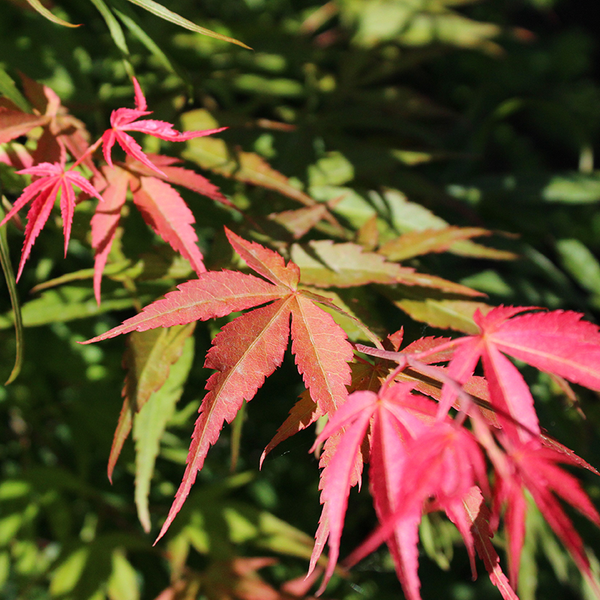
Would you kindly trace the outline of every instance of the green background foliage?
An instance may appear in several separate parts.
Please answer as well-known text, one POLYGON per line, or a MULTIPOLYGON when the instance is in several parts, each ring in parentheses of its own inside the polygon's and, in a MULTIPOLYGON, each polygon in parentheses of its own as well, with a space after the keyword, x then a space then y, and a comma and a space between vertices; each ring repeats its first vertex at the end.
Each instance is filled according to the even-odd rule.
MULTIPOLYGON (((176 0, 168 7, 197 24, 250 46, 253 51, 176 26, 122 0, 61 0, 52 11, 80 28, 64 28, 48 21, 23 2, 0 0, 0 93, 25 106, 17 82, 19 71, 53 88, 72 113, 85 122, 94 140, 106 128, 111 109, 134 104, 128 73, 138 76, 155 116, 193 130, 225 125, 230 128, 218 137, 193 139, 180 149, 164 145, 208 177, 269 236, 292 240, 298 229, 270 215, 324 202, 336 219, 324 220, 310 232, 311 239, 358 237, 367 247, 376 229, 383 243, 404 232, 454 225, 488 228, 496 233, 484 244, 519 255, 517 260, 501 260, 471 242, 452 245, 452 252, 402 260, 406 264, 486 292, 491 302, 574 309, 597 321, 600 306, 600 176, 593 166, 600 133, 599 51, 591 22, 593 3, 568 0, 338 0, 320 4, 312 0, 176 0)), ((109 258, 100 309, 93 300, 88 230, 94 203, 84 200, 76 211, 69 253, 63 260, 60 222, 52 219, 38 240, 18 288, 23 308, 25 358, 19 379, 0 390, 1 439, 0 526, 0 597, 4 599, 152 599, 180 577, 188 577, 180 597, 222 598, 217 583, 230 576, 236 557, 277 556, 280 561, 261 570, 262 577, 275 587, 304 574, 319 513, 317 460, 307 453, 315 437, 305 431, 276 449, 257 473, 259 456, 303 388, 290 356, 212 449, 191 495, 164 542, 151 546, 183 471, 192 425, 208 373, 202 367, 203 358, 222 321, 197 328, 172 369, 154 414, 141 413, 109 484, 105 467, 121 405, 123 339, 83 347, 76 343, 105 331, 191 275, 190 267, 154 238, 134 210, 126 217, 126 233, 109 258), (148 426, 164 433, 157 448, 143 438, 148 426), (152 530, 148 536, 138 520, 138 510, 152 530)), ((373 286, 336 290, 338 297, 378 333, 393 332, 403 325, 410 340, 440 332, 428 323, 469 321, 447 295, 408 289, 384 290, 373 286)), ((447 523, 432 517, 424 522, 421 574, 424 598, 499 598, 484 576, 471 584, 466 552, 456 546, 457 532, 447 523)), ((600 404, 595 393, 581 391, 576 405, 550 377, 531 375, 543 427, 594 465, 600 466, 600 404)), ((573 598, 588 594, 566 554, 535 511, 531 511, 519 593, 521 598, 573 598)), ((348 575, 339 574, 325 596, 357 600, 397 598, 401 590, 382 548, 348 575)), ((185 190, 182 194, 196 215, 198 236, 210 269, 222 268, 232 259, 221 226, 244 223, 239 215, 185 190)), ((364 492, 352 495, 342 549, 347 553, 373 528, 374 516, 364 492)), ((8 379, 16 350, 10 298, 4 282, 0 294, 0 378, 8 379)), ((14 202, 26 181, 0 162, 3 195, 14 202)), ((13 227, 6 229, 13 265, 17 262, 23 236, 13 227)), ((595 504, 600 505, 599 482, 585 472, 582 477, 595 504)), ((600 548, 599 532, 583 528, 588 546, 600 548)), ((143 148, 151 153, 161 148, 157 139, 146 139, 143 148)))

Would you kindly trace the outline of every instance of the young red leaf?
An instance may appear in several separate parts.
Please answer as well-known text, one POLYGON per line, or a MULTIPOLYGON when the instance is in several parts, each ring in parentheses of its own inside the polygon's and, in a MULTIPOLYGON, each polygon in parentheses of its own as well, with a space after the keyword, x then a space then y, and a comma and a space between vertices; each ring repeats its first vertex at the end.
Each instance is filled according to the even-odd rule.
MULTIPOLYGON (((414 385, 405 383, 385 388, 378 394, 368 391, 355 391, 335 413, 317 439, 317 444, 336 435, 340 437, 334 452, 323 470, 321 481, 323 511, 311 562, 311 567, 316 563, 327 536, 330 550, 329 561, 321 590, 325 587, 332 573, 339 554, 339 543, 350 489, 356 483, 355 472, 363 441, 370 422, 371 426, 370 482, 375 506, 378 516, 382 521, 392 516, 396 511, 407 444, 426 427, 427 420, 431 420, 435 411, 435 404, 425 398, 410 394, 414 385)), ((416 565, 418 533, 417 529, 420 513, 420 506, 418 511, 404 514, 403 519, 397 523, 390 542, 390 547, 404 591, 410 599, 418 598, 418 578, 416 572, 416 565)))
POLYGON ((142 150, 138 143, 126 131, 132 131, 142 132, 164 140, 177 142, 189 140, 193 138, 209 135, 223 131, 226 127, 202 131, 181 132, 174 130, 173 125, 167 122, 156 120, 138 120, 143 117, 153 113, 147 110, 146 101, 137 80, 133 77, 136 109, 120 108, 112 112, 110 119, 111 129, 105 131, 102 138, 104 157, 109 166, 112 166, 111 150, 116 141, 127 154, 138 160, 152 170, 164 176, 164 172, 154 164, 142 150))
POLYGON ((590 566, 580 538, 555 495, 572 506, 596 525, 600 527, 600 516, 576 479, 558 466, 558 462, 574 462, 565 455, 552 449, 529 442, 515 447, 508 456, 509 468, 498 472, 499 479, 498 488, 495 492, 496 498, 496 512, 503 503, 508 508, 505 519, 509 542, 509 550, 511 582, 515 583, 519 571, 520 555, 524 537, 526 503, 523 494, 525 488, 529 491, 544 517, 569 551, 580 571, 591 580, 590 566))
MULTIPOLYGON (((441 401, 442 397, 443 384, 450 380, 454 383, 455 391, 461 387, 448 376, 448 368, 432 364, 439 362, 445 362, 451 359, 455 352, 461 352, 469 348, 469 341, 455 349, 453 341, 449 338, 428 337, 417 340, 400 351, 389 351, 357 344, 354 346, 357 351, 382 359, 374 364, 385 369, 385 375, 390 373, 389 361, 393 361, 402 366, 403 370, 396 369, 395 381, 412 383, 417 391, 436 400, 441 401)), ((488 384, 484 377, 476 376, 470 376, 462 386, 462 391, 467 393, 469 397, 462 396, 461 401, 455 402, 454 407, 471 415, 470 406, 476 403, 488 426, 499 429, 501 427, 495 412, 491 407, 488 384)), ((448 409, 439 407, 438 412, 444 415, 448 409)))
MULTIPOLYGON (((410 433, 402 430, 404 423, 400 424, 398 420, 398 407, 388 406, 392 414, 386 414, 382 406, 376 414, 372 427, 371 450, 369 475, 370 487, 376 513, 381 523, 396 513, 403 483, 403 472, 408 463, 407 459, 406 446, 410 439, 410 433)), ((418 575, 418 526, 421 516, 421 506, 405 511, 402 517, 395 523, 392 533, 386 541, 394 562, 397 575, 408 600, 415 600, 419 598, 420 581, 418 575)), ((405 403, 412 388, 412 384, 399 384, 392 389, 401 405, 405 403)))
POLYGON ((511 439, 523 442, 533 441, 539 444, 539 439, 541 432, 533 398, 529 389, 521 374, 509 360, 492 345, 486 348, 482 357, 485 374, 496 415, 503 430, 511 439))
POLYGON ((582 321, 583 314, 567 311, 538 312, 514 317, 508 320, 497 318, 497 313, 503 315, 500 308, 492 311, 485 316, 476 315, 476 321, 481 328, 483 335, 501 351, 545 371, 559 375, 570 381, 595 390, 600 390, 600 332, 597 326, 589 322, 582 321))
MULTIPOLYGON (((388 545, 406 596, 412 600, 420 598, 419 593, 417 533, 423 507, 430 503, 430 509, 442 509, 452 517, 456 517, 456 508, 477 481, 487 490, 487 481, 485 463, 482 452, 474 438, 466 429, 448 422, 433 421, 427 424, 420 420, 410 436, 398 435, 398 424, 388 417, 374 419, 371 437, 370 480, 376 511, 382 526, 359 547, 346 562, 353 564, 374 550, 385 540, 388 545)), ((463 518, 454 519, 467 544, 471 557, 473 553, 469 529, 463 518)))
POLYGON ((46 223, 57 196, 61 192, 60 204, 64 233, 64 252, 66 256, 76 200, 73 186, 77 186, 85 192, 102 200, 102 198, 88 180, 75 171, 64 170, 64 165, 47 163, 42 163, 18 172, 22 174, 29 174, 40 178, 27 186, 0 224, 1 227, 29 202, 33 200, 32 206, 28 214, 28 221, 25 231, 25 239, 18 271, 16 279, 19 280, 25 263, 37 236, 46 223))
POLYGON ((472 434, 466 429, 453 423, 436 421, 408 444, 407 452, 411 457, 403 472, 403 500, 405 504, 415 503, 420 505, 428 498, 434 498, 442 507, 449 501, 463 498, 476 483, 486 492, 488 487, 485 462, 481 449, 472 434))
POLYGON ((168 184, 153 177, 140 177, 140 187, 133 191, 133 199, 145 220, 157 234, 161 236, 176 251, 189 261, 194 271, 198 274, 206 271, 201 252, 197 245, 198 238, 193 227, 195 220, 193 214, 179 194, 168 184))
MULTIPOLYGON (((466 382, 473 372, 480 358, 483 362, 484 372, 489 385, 491 403, 507 436, 516 443, 524 443, 533 440, 539 445, 540 429, 531 394, 519 370, 500 353, 505 353, 543 370, 596 390, 600 390, 600 333, 597 326, 581 320, 582 315, 565 311, 539 312, 516 316, 520 313, 533 309, 526 307, 501 307, 490 310, 485 316, 477 311, 474 318, 481 331, 479 335, 462 338, 456 342, 458 346, 448 369, 448 375, 460 383, 466 382)), ((448 411, 457 393, 446 385, 440 406, 440 415, 448 411)))
POLYGON ((320 486, 323 509, 309 568, 309 575, 323 551, 325 541, 328 541, 330 549, 328 563, 319 593, 323 591, 334 571, 339 555, 339 548, 350 489, 356 482, 356 465, 362 443, 367 431, 370 419, 376 407, 377 395, 371 392, 366 391, 353 393, 341 408, 336 412, 315 443, 315 446, 326 439, 325 449, 328 453, 334 448, 331 458, 320 461, 326 464, 322 472, 320 486))
POLYGON ((483 561, 491 581, 499 590, 504 600, 519 600, 501 568, 498 555, 491 542, 493 535, 490 525, 490 512, 484 501, 480 489, 475 486, 463 500, 463 505, 467 520, 471 524, 470 529, 477 552, 483 561))

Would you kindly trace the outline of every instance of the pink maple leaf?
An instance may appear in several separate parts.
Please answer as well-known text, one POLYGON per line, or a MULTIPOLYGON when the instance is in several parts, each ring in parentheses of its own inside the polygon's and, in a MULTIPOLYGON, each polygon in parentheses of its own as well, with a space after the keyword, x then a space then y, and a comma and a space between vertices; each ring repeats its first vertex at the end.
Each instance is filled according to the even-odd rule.
MULTIPOLYGON (((464 514, 463 503, 477 482, 487 491, 486 467, 482 452, 473 435, 463 427, 450 421, 428 423, 417 421, 418 427, 412 429, 412 437, 403 439, 397 420, 402 414, 396 406, 394 411, 373 420, 371 438, 370 477, 372 494, 378 518, 382 524, 344 563, 351 566, 373 551, 383 542, 387 543, 406 597, 410 600, 419 600, 418 555, 418 528, 422 513, 440 509, 445 511, 458 528, 465 541, 470 558, 473 575, 476 575, 474 560, 475 548, 470 523, 464 514)), ((408 384, 399 384, 390 389, 397 394, 408 384)), ((403 398, 412 404, 419 396, 410 395, 403 398)), ((406 407, 403 412, 408 415, 406 407)))
POLYGON ((63 164, 44 162, 17 172, 21 174, 29 174, 40 178, 27 186, 0 224, 1 227, 32 199, 32 205, 28 213, 28 220, 25 230, 25 239, 16 280, 18 281, 35 240, 48 218, 57 196, 61 191, 60 204, 65 238, 64 251, 66 255, 76 201, 73 186, 77 186, 86 193, 101 200, 103 199, 90 182, 79 173, 71 170, 65 170, 63 164))
POLYGON ((591 577, 589 562, 583 548, 583 543, 563 509, 556 496, 572 506, 596 525, 600 527, 600 516, 576 479, 571 475, 559 467, 556 463, 576 464, 575 460, 562 453, 547 447, 539 447, 533 441, 513 448, 507 457, 503 468, 497 469, 497 483, 495 491, 494 524, 498 523, 500 507, 506 506, 504 517, 508 541, 509 571, 511 583, 515 588, 519 569, 521 552, 524 540, 527 505, 524 494, 524 488, 528 490, 543 516, 569 551, 581 572, 595 585, 591 577))
MULTIPOLYGON (((383 522, 396 513, 403 479, 408 444, 434 421, 435 403, 424 397, 412 394, 413 384, 401 383, 388 388, 383 388, 378 395, 370 391, 357 391, 350 395, 345 403, 338 409, 317 439, 317 445, 326 439, 325 453, 332 442, 335 446, 321 476, 321 501, 324 505, 311 562, 313 568, 327 540, 330 549, 328 565, 320 591, 324 589, 333 572, 339 553, 339 548, 350 489, 358 482, 356 462, 362 460, 361 449, 370 426, 370 472, 371 492, 379 519, 383 522)), ((396 524, 391 536, 386 540, 392 554, 399 578, 407 596, 412 600, 419 598, 417 568, 418 525, 421 513, 419 507, 396 524)))
MULTIPOLYGON (((541 432, 531 393, 523 377, 514 365, 506 358, 506 354, 523 361, 543 371, 555 374, 594 390, 600 390, 600 333, 597 325, 581 320, 582 314, 566 311, 538 312, 515 316, 526 311, 539 310, 534 307, 499 307, 492 309, 486 316, 476 311, 475 320, 481 331, 480 335, 468 336, 450 343, 455 346, 456 350, 446 373, 455 380, 462 384, 471 377, 479 360, 483 362, 484 373, 489 386, 491 403, 497 414, 498 420, 507 437, 516 444, 532 442, 541 445, 541 432)), ((453 404, 457 392, 446 385, 440 403, 440 415, 444 415, 453 404)))
POLYGON ((152 114, 152 111, 147 111, 147 103, 137 79, 133 78, 136 109, 120 108, 112 112, 110 119, 111 129, 106 130, 102 137, 104 159, 112 167, 111 150, 116 141, 126 153, 135 158, 154 171, 164 176, 163 171, 156 166, 142 150, 140 146, 127 131, 133 131, 145 133, 164 140, 178 142, 209 135, 223 131, 226 127, 200 131, 182 132, 175 130, 172 124, 164 121, 148 119, 138 120, 142 117, 152 114))

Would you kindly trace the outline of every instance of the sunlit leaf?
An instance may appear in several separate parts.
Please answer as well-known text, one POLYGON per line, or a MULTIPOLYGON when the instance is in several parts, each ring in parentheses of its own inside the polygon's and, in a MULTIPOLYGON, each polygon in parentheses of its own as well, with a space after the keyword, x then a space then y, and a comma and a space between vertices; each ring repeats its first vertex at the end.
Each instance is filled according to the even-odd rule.
MULTIPOLYGON (((445 229, 449 226, 446 221, 418 203, 410 201, 403 193, 396 190, 386 190, 383 196, 389 207, 391 218, 395 228, 402 233, 432 229, 445 229)), ((463 256, 469 256, 481 258, 505 260, 515 258, 514 253, 498 250, 477 244, 469 240, 458 240, 448 247, 448 251, 463 256)))
POLYGON ((127 0, 130 2, 165 20, 175 24, 183 28, 217 39, 235 44, 245 48, 250 49, 250 47, 239 41, 224 35, 220 34, 199 26, 168 9, 162 5, 152 0, 127 0))
POLYGON ((80 24, 73 24, 66 21, 60 18, 55 15, 49 10, 38 0, 26 0, 31 7, 47 19, 52 22, 56 24, 68 27, 74 28, 80 26, 80 24))
POLYGON ((416 231, 406 233, 397 238, 386 243, 378 251, 390 260, 395 261, 401 261, 413 257, 436 252, 444 252, 450 248, 455 242, 476 237, 490 234, 490 232, 481 228, 467 228, 449 227, 442 229, 436 229, 416 231))
POLYGON ((557 202, 577 204, 594 203, 600 201, 600 176, 596 173, 589 174, 579 173, 564 175, 556 175, 551 178, 549 182, 543 189, 541 194, 543 199, 548 202, 557 202))
POLYGON ((426 323, 436 328, 453 330, 472 334, 479 331, 472 317, 476 310, 488 310, 492 308, 480 302, 461 300, 451 300, 427 298, 422 300, 404 299, 393 299, 395 305, 417 321, 426 323))
MULTIPOLYGON (((158 390, 152 394, 140 411, 134 418, 133 437, 136 442, 136 457, 135 500, 140 521, 147 533, 151 528, 148 497, 150 490, 150 482, 153 476, 155 461, 159 451, 160 440, 170 417, 174 412, 175 406, 181 395, 190 370, 193 358, 193 337, 189 336, 193 332, 194 324, 168 330, 170 339, 177 335, 178 344, 183 341, 184 345, 177 348, 181 354, 171 366, 167 378, 158 390), (177 332, 173 329, 183 329, 177 332)), ((157 364, 167 365, 167 361, 159 354, 157 364)), ((144 335, 152 332, 145 332, 137 335, 144 335)), ((171 351, 172 343, 167 350, 171 351)))
POLYGON ((125 552, 120 548, 116 548, 112 555, 112 571, 107 584, 107 593, 109 600, 139 600, 140 596, 139 581, 136 571, 126 557, 125 552))
POLYGON ((578 283, 582 287, 595 294, 600 295, 600 264, 594 255, 585 244, 576 239, 563 239, 557 241, 556 246, 563 267, 578 283))
POLYGON ((301 281, 306 284, 322 287, 346 287, 361 286, 371 283, 392 285, 401 284, 408 286, 430 287, 452 293, 469 296, 478 296, 482 293, 436 276, 420 273, 411 268, 388 262, 380 254, 364 251, 360 245, 350 243, 336 244, 331 240, 310 241, 306 249, 298 244, 293 244, 291 253, 293 260, 301 267, 301 281))

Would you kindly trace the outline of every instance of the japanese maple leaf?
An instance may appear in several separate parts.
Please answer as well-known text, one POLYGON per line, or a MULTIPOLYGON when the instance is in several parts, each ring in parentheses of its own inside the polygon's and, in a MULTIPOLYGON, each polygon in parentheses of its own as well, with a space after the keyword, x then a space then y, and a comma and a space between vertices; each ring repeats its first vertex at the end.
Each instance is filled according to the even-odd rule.
POLYGON ((184 477, 158 539, 164 535, 187 497, 209 449, 215 442, 225 421, 231 422, 244 401, 251 400, 266 378, 281 364, 291 331, 292 347, 298 369, 313 399, 324 413, 332 415, 347 398, 346 385, 350 383, 350 370, 348 364, 354 354, 344 332, 331 317, 314 303, 315 294, 297 289, 300 273, 298 267, 292 262, 286 264, 280 255, 255 243, 249 242, 226 229, 229 241, 248 266, 264 278, 231 271, 201 273, 198 279, 179 285, 177 291, 171 292, 119 326, 85 343, 111 338, 121 334, 215 318, 234 312, 266 304, 242 315, 227 324, 215 338, 205 360, 205 367, 217 370, 206 383, 207 393, 202 402, 193 435, 184 477))
MULTIPOLYGON (((509 573, 513 588, 517 584, 522 546, 524 541, 527 504, 523 490, 528 490, 546 520, 569 551, 578 567, 594 585, 590 572, 590 566, 584 550, 582 541, 563 509, 557 497, 569 504, 595 524, 600 527, 600 516, 588 497, 574 477, 559 467, 556 463, 568 463, 573 465, 577 462, 564 454, 548 447, 539 447, 536 443, 529 442, 513 448, 507 458, 506 468, 497 469, 497 483, 495 491, 495 522, 497 523, 501 506, 506 506, 504 518, 508 540, 509 573)), ((596 592, 600 597, 600 591, 596 587, 596 592)))
POLYGON ((170 184, 174 183, 183 186, 228 206, 232 205, 220 192, 217 187, 200 175, 187 169, 173 165, 178 159, 156 155, 152 155, 153 164, 159 164, 163 170, 161 176, 136 160, 128 158, 125 165, 115 164, 111 167, 103 167, 103 173, 108 185, 103 191, 105 202, 97 206, 96 212, 91 222, 92 236, 92 246, 95 250, 94 289, 96 299, 99 305, 102 274, 120 221, 121 210, 126 200, 128 187, 132 191, 133 201, 148 225, 176 251, 189 261, 195 272, 199 274, 205 271, 202 254, 197 245, 198 239, 193 226, 195 222, 193 214, 181 196, 170 184))
MULTIPOLYGON (((418 600, 420 585, 418 574, 418 527, 424 510, 444 510, 460 531, 468 550, 475 576, 474 557, 476 551, 481 555, 492 580, 507 600, 514 600, 516 596, 500 568, 497 556, 490 543, 491 533, 482 532, 478 512, 473 512, 474 489, 481 498, 479 485, 487 492, 488 485, 483 454, 474 436, 460 425, 452 422, 435 420, 436 403, 412 392, 415 384, 402 383, 384 388, 378 394, 368 391, 354 392, 332 418, 318 438, 317 443, 327 439, 326 443, 338 436, 337 446, 322 474, 321 482, 323 510, 320 527, 327 530, 330 549, 329 560, 321 592, 332 573, 339 554, 339 544, 350 490, 354 483, 354 463, 368 434, 369 446, 369 481, 377 515, 382 526, 345 561, 345 566, 352 566, 385 541, 389 548, 406 597, 410 600, 418 600)), ((325 544, 315 544, 311 565, 315 563, 325 544)))
POLYGON ((125 152, 156 172, 164 175, 163 171, 152 162, 133 138, 127 131, 145 133, 164 140, 178 142, 209 135, 223 131, 226 127, 200 131, 182 132, 176 131, 171 123, 152 119, 138 120, 142 117, 152 114, 152 111, 147 111, 147 103, 137 79, 133 78, 136 109, 120 108, 112 112, 110 119, 111 129, 106 130, 102 137, 103 151, 105 159, 109 166, 113 165, 111 154, 112 148, 116 141, 125 152))
POLYGON ((452 421, 424 423, 411 438, 406 438, 400 448, 393 446, 398 435, 393 422, 387 424, 387 432, 382 426, 386 421, 374 420, 371 438, 370 478, 372 494, 378 518, 382 526, 361 545, 345 562, 349 567, 374 551, 384 540, 389 547, 406 596, 409 600, 419 600, 418 555, 417 549, 418 527, 423 511, 444 510, 457 527, 464 539, 471 559, 472 573, 476 576, 474 561, 475 545, 471 531, 472 523, 465 516, 463 503, 477 483, 487 492, 488 487, 485 462, 482 451, 473 435, 462 426, 452 421), (398 469, 391 479, 392 469, 398 469))
MULTIPOLYGON (((486 379, 488 383, 491 403, 497 414, 498 420, 508 439, 520 444, 532 441, 540 444, 540 428, 532 396, 526 383, 518 370, 503 354, 507 354, 549 373, 555 374, 594 390, 600 390, 600 333, 597 326, 581 320, 583 315, 569 311, 538 312, 515 316, 523 312, 538 309, 525 307, 506 307, 500 306, 483 315, 477 311, 474 319, 482 332, 478 335, 467 336, 450 343, 457 347, 447 371, 448 375, 460 383, 464 383, 472 374, 481 357, 486 379)), ((457 393, 446 385, 440 406, 440 413, 444 415, 453 403, 457 393)))
MULTIPOLYGON (((324 589, 334 570, 339 554, 339 548, 350 489, 356 484, 355 465, 360 456, 362 445, 370 426, 370 479, 375 508, 380 518, 388 517, 395 513, 402 485, 402 472, 405 465, 407 444, 427 427, 427 423, 434 421, 436 404, 424 397, 412 394, 413 384, 403 383, 383 388, 378 395, 370 391, 358 391, 351 394, 341 408, 337 410, 317 439, 316 445, 325 441, 325 452, 331 440, 335 440, 336 447, 322 472, 320 485, 323 510, 311 561, 311 569, 316 563, 327 540, 329 547, 329 560, 320 592, 324 589)), ((417 554, 418 528, 421 512, 419 508, 395 527, 394 535, 388 543, 396 565, 399 578, 408 597, 418 598, 417 554)))
POLYGON ((56 163, 42 163, 20 171, 19 174, 29 174, 40 178, 27 186, 0 224, 2 226, 30 201, 33 201, 29 211, 22 254, 16 279, 19 280, 24 266, 36 238, 48 219, 51 210, 60 191, 60 205, 64 231, 64 252, 66 256, 70 236, 74 210, 76 202, 73 186, 77 186, 86 193, 102 200, 100 195, 88 180, 79 173, 72 170, 65 171, 64 165, 56 163))

